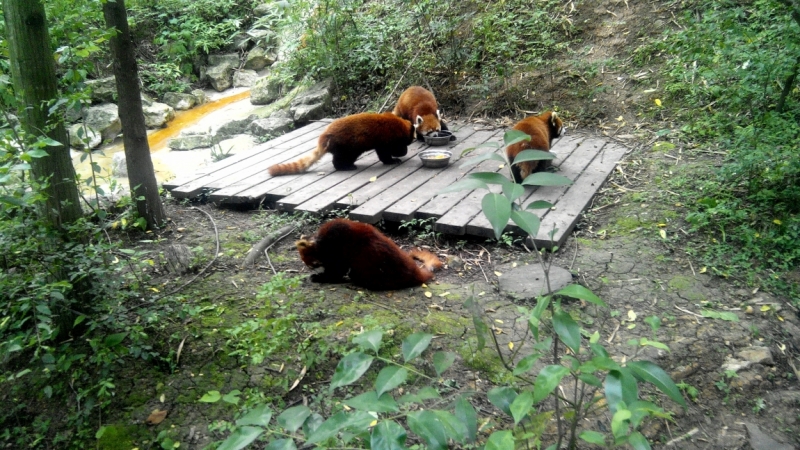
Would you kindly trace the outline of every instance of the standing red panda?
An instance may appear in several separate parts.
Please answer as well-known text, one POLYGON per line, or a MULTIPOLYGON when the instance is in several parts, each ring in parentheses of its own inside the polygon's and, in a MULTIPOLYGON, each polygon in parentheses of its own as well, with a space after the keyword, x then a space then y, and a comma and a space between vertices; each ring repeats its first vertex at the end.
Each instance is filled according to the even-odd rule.
POLYGON ((528 117, 517 123, 512 129, 521 131, 531 136, 531 141, 525 141, 510 145, 506 149, 506 154, 509 160, 512 164, 512 171, 514 178, 517 183, 521 183, 528 175, 537 171, 545 170, 549 164, 550 160, 541 160, 527 161, 517 164, 513 164, 514 159, 518 154, 524 150, 530 149, 548 151, 550 150, 553 139, 562 135, 563 131, 563 124, 557 113, 548 111, 537 116, 528 117))
POLYGON ((401 94, 395 107, 393 113, 398 116, 410 121, 417 126, 417 136, 419 140, 424 140, 424 136, 443 130, 447 130, 447 126, 441 119, 441 117, 436 99, 431 92, 419 86, 412 86, 407 89, 401 94))
POLYGON ((333 157, 333 164, 336 170, 356 170, 355 162, 360 155, 374 148, 381 162, 385 164, 395 164, 401 161, 395 157, 406 156, 407 146, 414 141, 416 127, 410 122, 387 112, 382 114, 372 113, 363 113, 347 116, 333 121, 319 137, 316 149, 311 153, 293 162, 274 165, 268 168, 270 175, 275 176, 299 173, 306 170, 326 153, 331 153, 333 157))
POLYGON ((335 219, 324 223, 314 236, 310 238, 301 237, 296 246, 303 262, 310 268, 324 267, 324 272, 312 275, 311 280, 315 282, 342 282, 344 276, 348 274, 352 283, 371 290, 390 290, 418 286, 433 278, 433 271, 442 267, 441 261, 433 254, 427 251, 416 249, 404 253, 392 240, 381 233, 371 225, 344 219, 335 219), (423 263, 422 269, 416 265, 415 258, 423 263))

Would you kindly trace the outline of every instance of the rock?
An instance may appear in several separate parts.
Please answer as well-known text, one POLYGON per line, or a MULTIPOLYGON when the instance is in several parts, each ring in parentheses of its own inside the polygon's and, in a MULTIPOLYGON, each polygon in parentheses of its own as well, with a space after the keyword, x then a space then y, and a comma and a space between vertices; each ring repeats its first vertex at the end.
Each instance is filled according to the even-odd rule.
POLYGON ((87 106, 80 106, 79 108, 75 107, 71 107, 66 109, 65 114, 65 119, 67 123, 74 123, 82 120, 86 116, 87 106))
POLYGON ((720 369, 724 372, 729 371, 738 372, 741 370, 745 369, 751 365, 751 362, 739 360, 731 357, 727 357, 720 369))
POLYGON ((277 76, 270 75, 258 79, 251 88, 250 99, 252 105, 266 105, 271 103, 280 98, 283 87, 283 83, 279 80, 277 76))
MULTIPOLYGON (((515 299, 521 300, 526 299, 533 299, 547 292, 547 284, 545 278, 544 272, 539 264, 531 264, 513 268, 509 265, 498 267, 497 269, 502 275, 498 277, 500 290, 505 294, 515 299)), ((551 266, 549 275, 551 288, 555 291, 571 284, 573 280, 572 275, 568 270, 559 267, 551 266)))
POLYGON ((216 134, 217 138, 223 138, 246 133, 247 127, 255 120, 259 117, 255 115, 251 115, 244 119, 232 120, 222 125, 217 129, 216 134))
POLYGON ((790 321, 786 320, 783 325, 783 332, 789 336, 789 340, 794 347, 796 351, 800 351, 800 327, 799 327, 790 321))
POLYGON ((128 176, 127 166, 126 161, 126 156, 124 152, 118 152, 113 155, 111 161, 111 170, 112 176, 119 177, 123 178, 128 176))
POLYGON ((227 62, 224 62, 220 64, 208 67, 205 74, 205 79, 207 79, 213 88, 219 92, 223 91, 231 86, 231 74, 233 70, 233 66, 227 62))
POLYGON ((250 42, 250 36, 246 33, 238 33, 232 37, 232 41, 230 45, 226 46, 226 50, 235 51, 242 51, 246 50, 250 42))
POLYGON ((253 70, 238 70, 234 72, 233 79, 233 87, 249 87, 253 86, 258 78, 258 74, 253 70))
POLYGON ((154 100, 148 95, 142 92, 140 96, 141 97, 142 105, 144 106, 148 106, 154 104, 154 100))
POLYGON ((745 422, 745 426, 749 436, 749 442, 752 449, 777 450, 794 450, 794 446, 780 443, 761 431, 757 425, 751 423, 745 422))
POLYGON ((119 134, 122 130, 122 125, 119 118, 117 105, 111 103, 107 103, 87 108, 85 120, 86 125, 91 128, 100 132, 101 136, 103 142, 113 141, 119 134))
POLYGON ((99 147, 102 142, 101 135, 98 131, 81 123, 77 123, 70 126, 68 130, 70 142, 70 146, 75 149, 86 149, 88 140, 88 148, 93 149, 99 147))
POLYGON ((190 128, 182 131, 180 136, 170 140, 167 142, 167 146, 174 150, 190 150, 198 148, 205 148, 210 147, 215 144, 214 140, 208 128, 190 128))
POLYGON ((172 92, 166 92, 163 97, 163 101, 168 105, 177 110, 187 110, 193 108, 196 104, 197 100, 195 96, 191 94, 178 93, 172 92))
POLYGON ((275 55, 267 53, 267 51, 260 47, 255 47, 247 54, 243 68, 257 71, 272 65, 275 61, 275 55))
POLYGON ((168 122, 175 118, 175 114, 174 109, 166 104, 157 102, 153 102, 147 106, 143 106, 143 110, 146 127, 151 128, 158 128, 165 127, 168 122))
POLYGON ((301 126, 306 124, 314 120, 318 120, 324 118, 327 114, 328 109, 327 105, 320 103, 321 104, 307 105, 298 105, 290 108, 290 113, 292 114, 294 122, 301 126))
POLYGON ((267 15, 271 13, 273 8, 276 7, 272 4, 262 3, 253 8, 253 15, 256 17, 262 17, 267 15))
POLYGON ((91 93, 90 95, 93 103, 106 103, 115 102, 117 95, 115 76, 86 81, 86 85, 90 88, 91 93))
POLYGON ((256 136, 272 136, 272 137, 283 134, 291 130, 294 126, 294 121, 287 118, 280 118, 270 117, 270 118, 255 120, 246 128, 246 133, 256 136))
POLYGON ((736 353, 738 359, 750 362, 752 364, 759 364, 772 365, 774 364, 770 349, 767 347, 758 347, 754 346, 743 349, 736 353))
POLYGON ((201 89, 195 89, 191 91, 191 93, 195 98, 195 104, 197 105, 201 105, 207 103, 208 99, 205 92, 201 89))
POLYGON ((330 88, 331 80, 326 80, 314 85, 304 92, 300 93, 292 102, 289 108, 289 112, 297 125, 303 125, 311 121, 324 118, 327 113, 331 100, 330 88))
POLYGON ((240 58, 238 53, 230 53, 226 54, 213 54, 208 56, 208 66, 216 66, 224 64, 228 64, 231 68, 238 68, 240 64, 240 58))
POLYGON ((191 267, 192 253, 189 247, 183 244, 172 244, 166 248, 164 253, 165 259, 165 265, 168 271, 179 275, 188 272, 191 267))

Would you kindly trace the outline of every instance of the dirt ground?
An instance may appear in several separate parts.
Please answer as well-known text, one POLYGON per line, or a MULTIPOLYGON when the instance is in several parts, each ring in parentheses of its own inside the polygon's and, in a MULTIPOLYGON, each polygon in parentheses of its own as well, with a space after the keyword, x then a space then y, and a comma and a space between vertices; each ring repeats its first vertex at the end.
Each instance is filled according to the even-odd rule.
MULTIPOLYGON (((713 276, 686 252, 695 242, 682 221, 684 215, 678 194, 665 191, 655 179, 680 176, 693 164, 719 164, 714 155, 693 149, 691 143, 675 141, 673 152, 653 151, 657 131, 672 126, 644 114, 658 96, 658 68, 633 67, 630 56, 644 37, 673 25, 679 2, 604 0, 592 2, 566 2, 563 12, 578 28, 583 42, 550 70, 519 81, 538 85, 543 107, 557 104, 572 131, 602 135, 628 146, 630 150, 587 211, 565 246, 548 257, 609 304, 608 311, 577 303, 569 307, 590 333, 596 330, 615 359, 649 359, 661 365, 677 381, 697 390, 685 411, 662 396, 658 397, 675 418, 652 422, 643 430, 657 448, 704 449, 782 448, 758 439, 754 426, 781 443, 800 448, 800 387, 795 366, 800 350, 800 318, 786 299, 753 290, 735 280, 713 276), (653 336, 643 318, 655 315, 663 322, 655 337, 670 348, 670 352, 628 344, 629 339, 653 336), (731 358, 752 362, 733 376, 722 366, 731 358), (580 74, 590 67, 598 74, 590 81, 580 74), (765 353, 769 355, 753 358, 753 348, 765 353)), ((186 448, 199 448, 227 434, 214 423, 234 418, 234 407, 196 402, 208 390, 252 392, 261 389, 275 405, 289 406, 309 399, 329 382, 334 365, 319 364, 303 378, 299 375, 303 365, 298 347, 257 365, 230 354, 235 339, 224 333, 241 322, 264 313, 264 300, 256 300, 257 290, 277 272, 303 276, 309 273, 298 258, 292 242, 302 233, 311 234, 318 225, 305 223, 269 249, 270 261, 260 258, 253 269, 240 267, 249 248, 261 238, 294 220, 273 211, 235 210, 208 204, 168 201, 170 225, 142 248, 162 256, 170 245, 182 244, 193 250, 196 261, 191 272, 178 278, 159 264, 154 275, 169 292, 199 274, 197 279, 179 292, 203 310, 183 321, 183 329, 165 337, 164 350, 181 354, 174 368, 156 371, 118 388, 125 407, 117 423, 141 426, 153 409, 168 410, 167 420, 153 428, 151 437, 164 429, 186 448), (301 377, 300 387, 288 392, 287 384, 301 377)), ((444 375, 461 387, 485 392, 494 386, 490 361, 484 366, 465 359, 474 331, 462 302, 473 293, 490 312, 504 345, 513 340, 519 348, 525 321, 517 324, 517 305, 532 305, 531 299, 514 299, 498 287, 500 278, 537 262, 520 246, 434 235, 422 225, 410 230, 389 226, 384 230, 404 246, 423 245, 450 262, 430 286, 393 292, 368 292, 349 285, 317 285, 305 279, 299 288, 306 300, 292 306, 294 312, 325 325, 330 332, 326 349, 347 348, 353 334, 377 324, 401 334, 424 330, 436 334, 435 347, 460 353, 455 366, 444 375)), ((607 432, 610 416, 586 424, 587 428, 607 432)), ((494 408, 485 401, 475 400, 481 413, 491 414, 494 408)), ((499 126, 513 124, 513 117, 489 118, 499 126)), ((303 343, 314 342, 311 331, 303 343)))

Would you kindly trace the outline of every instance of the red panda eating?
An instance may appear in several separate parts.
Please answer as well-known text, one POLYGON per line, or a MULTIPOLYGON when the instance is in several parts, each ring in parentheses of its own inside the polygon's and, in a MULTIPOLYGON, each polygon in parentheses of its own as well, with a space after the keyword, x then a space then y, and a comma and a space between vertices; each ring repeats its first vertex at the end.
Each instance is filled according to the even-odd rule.
POLYGON ((549 160, 543 160, 525 161, 518 164, 513 164, 514 158, 521 152, 528 149, 549 151, 553 140, 563 134, 563 124, 556 112, 547 111, 537 116, 527 117, 516 124, 513 129, 521 131, 531 136, 531 141, 523 141, 506 147, 506 154, 510 162, 514 179, 517 183, 521 183, 531 173, 544 170, 549 166, 549 160))
POLYGON ((347 116, 333 121, 319 137, 316 149, 311 153, 293 162, 274 165, 268 168, 270 175, 277 176, 303 172, 316 162, 326 153, 333 155, 333 165, 336 170, 356 170, 355 161, 364 152, 375 149, 380 161, 386 164, 395 164, 401 162, 397 157, 406 156, 407 148, 414 140, 416 128, 412 123, 386 111, 382 114, 372 113, 363 113, 347 116))
POLYGON ((412 86, 407 89, 401 94, 395 107, 393 113, 398 116, 410 121, 417 126, 417 136, 418 140, 424 140, 425 135, 426 136, 442 130, 448 130, 446 124, 442 121, 435 96, 429 91, 419 86, 412 86))
POLYGON ((371 225, 340 218, 326 222, 312 238, 303 237, 295 243, 301 259, 310 268, 323 267, 324 271, 311 277, 312 282, 340 283, 347 274, 353 284, 372 290, 392 290, 418 286, 433 279, 433 271, 442 267, 441 261, 432 253, 424 250, 416 249, 406 252, 400 249, 392 240, 381 233, 371 225), (422 261, 423 267, 418 266, 414 260, 422 261))

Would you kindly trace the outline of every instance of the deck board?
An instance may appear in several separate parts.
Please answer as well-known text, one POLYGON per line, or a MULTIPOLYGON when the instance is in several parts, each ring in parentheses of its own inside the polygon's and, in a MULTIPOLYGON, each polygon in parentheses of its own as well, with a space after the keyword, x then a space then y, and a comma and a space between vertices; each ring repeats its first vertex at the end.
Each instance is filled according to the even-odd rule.
MULTIPOLYGON (((437 193, 470 173, 481 171, 508 173, 508 168, 493 160, 485 161, 475 166, 460 168, 463 150, 488 142, 501 143, 504 130, 479 129, 472 124, 449 124, 458 139, 444 147, 453 152, 451 164, 443 169, 423 168, 417 154, 429 146, 416 142, 410 145, 408 154, 400 164, 385 165, 379 161, 375 152, 367 152, 359 158, 354 171, 334 171, 330 155, 326 155, 305 173, 271 178, 266 169, 271 165, 294 160, 314 149, 319 136, 331 120, 325 119, 296 130, 265 143, 254 146, 251 150, 209 165, 190 175, 166 182, 163 186, 178 198, 191 198, 203 195, 212 202, 232 204, 268 205, 282 211, 299 211, 322 215, 332 209, 347 209, 351 219, 374 224, 380 221, 399 222, 416 218, 434 218, 436 230, 446 234, 494 237, 494 231, 481 209, 481 201, 485 194, 484 190, 437 193)), ((570 134, 554 142, 553 151, 557 156, 553 163, 558 173, 574 181, 568 186, 527 187, 522 199, 522 206, 536 200, 546 200, 555 206, 550 210, 530 210, 539 215, 542 223, 535 242, 539 249, 562 244, 574 227, 578 218, 627 149, 597 137, 580 134, 570 134), (554 228, 558 229, 551 241, 548 235, 554 228)), ((519 232, 519 228, 510 221, 505 231, 519 232)), ((468 157, 492 150, 476 149, 468 157)), ((492 186, 492 192, 499 192, 499 186, 492 186)))

